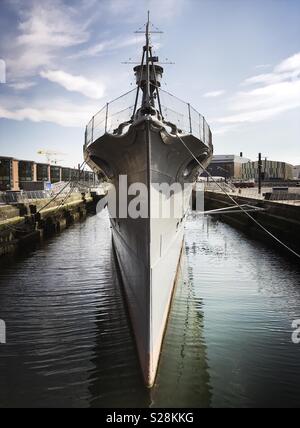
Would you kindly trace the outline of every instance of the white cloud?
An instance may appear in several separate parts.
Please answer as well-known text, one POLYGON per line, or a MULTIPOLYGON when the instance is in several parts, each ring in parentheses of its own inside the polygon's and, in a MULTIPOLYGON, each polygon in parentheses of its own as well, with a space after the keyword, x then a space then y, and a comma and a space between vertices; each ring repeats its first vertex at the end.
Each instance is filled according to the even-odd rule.
POLYGON ((16 37, 12 40, 6 40, 7 50, 6 55, 10 78, 34 76, 40 68, 53 66, 55 59, 59 58, 62 50, 73 46, 77 46, 88 41, 90 36, 88 29, 89 20, 84 18, 80 5, 76 8, 69 6, 61 0, 44 0, 43 2, 35 0, 28 0, 28 2, 16 2, 16 6, 19 17, 18 32, 16 37))
POLYGON ((257 75, 246 79, 241 85, 246 86, 256 84, 273 84, 279 82, 283 82, 289 80, 294 80, 298 78, 300 74, 300 66, 298 70, 297 69, 292 71, 281 73, 276 73, 276 72, 264 74, 257 75))
POLYGON ((154 24, 163 23, 167 21, 171 21, 174 17, 179 15, 187 0, 149 0, 138 2, 135 0, 112 0, 107 2, 107 12, 113 15, 119 16, 122 21, 131 22, 141 22, 141 24, 145 23, 147 19, 147 10, 151 11, 150 19, 154 24))
POLYGON ((75 54, 70 56, 70 58, 74 59, 86 57, 90 57, 97 56, 106 50, 109 46, 110 42, 101 42, 80 51, 75 54))
POLYGON ((75 59, 85 57, 92 57, 97 56, 105 52, 111 52, 120 49, 136 45, 141 45, 144 41, 144 37, 137 37, 131 36, 133 37, 125 37, 116 39, 108 40, 98 43, 80 51, 69 58, 75 59))
POLYGON ((90 98, 95 99, 100 99, 103 97, 105 88, 103 84, 98 82, 94 82, 82 76, 76 76, 65 72, 60 70, 49 70, 47 71, 43 71, 40 73, 41 77, 58 84, 64 88, 69 91, 76 92, 80 93, 90 98))
POLYGON ((272 64, 258 64, 260 65, 256 65, 255 68, 258 69, 263 69, 268 68, 272 66, 272 64))
POLYGON ((214 91, 208 92, 203 95, 203 97, 208 98, 214 98, 222 96, 224 93, 225 95, 225 90, 218 90, 214 91))
POLYGON ((36 107, 28 108, 15 108, 17 109, 0 107, 0 118, 20 121, 29 120, 36 123, 45 122, 49 122, 66 127, 78 127, 83 129, 90 119, 95 110, 95 106, 73 107, 75 106, 65 104, 58 109, 56 108, 40 108, 36 107))
POLYGON ((242 85, 245 86, 256 84, 270 84, 282 81, 285 77, 281 75, 277 75, 272 73, 266 73, 268 74, 264 74, 256 75, 246 79, 243 83, 242 81, 242 85))
MULTIPOLYGON (((251 123, 255 123, 267 120, 285 111, 290 110, 285 107, 275 107, 267 109, 249 111, 218 119, 218 122, 224 124, 232 124, 251 123)), ((300 103, 299 105, 296 107, 300 107, 300 103)), ((230 128, 227 129, 230 130, 230 128)))
POLYGON ((274 69, 275 73, 290 72, 296 71, 300 72, 300 52, 288 58, 282 62, 274 69))
POLYGON ((230 101, 229 109, 233 114, 216 119, 216 122, 224 124, 236 124, 248 122, 252 123, 264 121, 272 118, 282 113, 293 109, 300 108, 300 52, 286 59, 280 63, 274 68, 272 73, 258 75, 249 78, 242 83, 245 85, 259 85, 261 86, 249 90, 236 93, 230 101))
POLYGON ((213 136, 219 135, 223 135, 229 132, 233 131, 238 128, 238 125, 236 124, 232 124, 228 123, 230 124, 226 124, 220 127, 216 127, 212 126, 212 130, 213 136))
POLYGON ((14 82, 9 84, 9 88, 10 87, 17 91, 24 91, 29 89, 35 86, 36 86, 36 82, 26 81, 21 81, 17 82, 14 82))
POLYGON ((61 8, 61 4, 55 5, 54 1, 54 7, 48 3, 40 3, 39 5, 35 5, 32 10, 28 13, 26 18, 19 25, 20 34, 17 39, 18 46, 42 46, 48 48, 56 47, 60 48, 73 46, 87 41, 89 37, 88 33, 81 26, 75 28, 74 23, 66 13, 71 13, 66 10, 61 8))
POLYGON ((294 80, 300 77, 300 53, 298 53, 284 60, 276 66, 274 68, 272 72, 264 74, 256 75, 246 79, 243 83, 243 85, 262 84, 271 84, 285 81, 290 80, 294 80))

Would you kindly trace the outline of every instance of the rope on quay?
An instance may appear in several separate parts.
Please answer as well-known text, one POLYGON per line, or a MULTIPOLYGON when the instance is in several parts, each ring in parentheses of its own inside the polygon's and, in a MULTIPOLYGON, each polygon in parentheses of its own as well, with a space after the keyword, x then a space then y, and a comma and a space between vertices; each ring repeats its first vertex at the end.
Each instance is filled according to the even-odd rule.
POLYGON ((208 175, 212 180, 231 201, 245 214, 260 228, 277 242, 294 255, 298 258, 300 259, 300 254, 299 254, 282 241, 271 232, 252 216, 248 211, 244 209, 244 207, 237 202, 218 182, 201 163, 179 135, 177 132, 177 136, 187 150, 192 156, 199 165, 208 175))

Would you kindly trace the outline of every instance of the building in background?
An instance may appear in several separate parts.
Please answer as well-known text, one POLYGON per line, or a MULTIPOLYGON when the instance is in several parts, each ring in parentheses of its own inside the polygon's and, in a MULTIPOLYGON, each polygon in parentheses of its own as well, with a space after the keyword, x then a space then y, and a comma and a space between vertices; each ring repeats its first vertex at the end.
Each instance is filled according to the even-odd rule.
MULTIPOLYGON (((272 161, 264 159, 262 163, 262 179, 265 181, 278 181, 293 180, 294 176, 293 166, 284 162, 272 161)), ((258 161, 254 162, 250 162, 243 164, 242 171, 242 178, 245 180, 249 180, 253 179, 258 180, 258 161)))
POLYGON ((24 183, 25 187, 28 182, 33 182, 37 181, 36 174, 36 165, 33 161, 21 160, 19 161, 18 162, 18 177, 19 185, 20 189, 23 189, 23 185, 24 183))
POLYGON ((39 163, 40 164, 36 164, 37 174, 37 181, 40 182, 50 182, 50 166, 49 164, 39 163))
MULTIPOLYGON (((214 177, 221 177, 229 180, 258 181, 258 161, 253 162, 249 159, 244 157, 242 152, 240 156, 234 155, 215 155, 213 158, 211 163, 208 168, 208 172, 214 177)), ((283 181, 296 179, 300 178, 300 166, 296 167, 284 162, 273 161, 265 159, 262 163, 262 179, 265 181, 283 181)), ((208 173, 203 173, 202 176, 206 177, 208 173)))
POLYGON ((58 166, 51 165, 50 170, 50 177, 51 183, 57 183, 61 181, 62 181, 62 168, 58 166))
POLYGON ((65 181, 66 182, 71 180, 71 176, 72 170, 71 168, 62 168, 62 181, 65 181))
MULTIPOLYGON (((222 177, 226 179, 243 179, 243 165, 250 163, 249 159, 243 157, 243 155, 241 152, 240 156, 232 155, 214 155, 212 161, 207 169, 210 174, 214 177, 222 177)), ((203 173, 202 176, 206 177, 208 173, 203 173)))
POLYGON ((298 166, 294 166, 293 169, 293 175, 294 179, 298 179, 296 180, 300 179, 300 165, 296 165, 298 166))
POLYGON ((0 157, 0 191, 43 190, 47 187, 49 183, 53 184, 62 181, 68 182, 69 181, 84 181, 87 185, 92 186, 96 184, 98 180, 98 178, 96 174, 90 171, 85 171, 81 174, 79 174, 79 169, 65 168, 55 165, 36 163, 34 161, 18 160, 8 157, 0 157))
POLYGON ((14 191, 19 190, 19 178, 18 165, 18 161, 12 158, 4 157, 0 157, 0 191, 5 191, 10 190, 14 191))

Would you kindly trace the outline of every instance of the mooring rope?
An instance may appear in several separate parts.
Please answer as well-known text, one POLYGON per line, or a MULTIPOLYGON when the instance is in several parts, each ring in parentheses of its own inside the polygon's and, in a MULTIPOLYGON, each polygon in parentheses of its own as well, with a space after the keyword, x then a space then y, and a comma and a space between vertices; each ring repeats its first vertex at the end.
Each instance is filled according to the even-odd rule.
MULTIPOLYGON (((70 185, 71 185, 72 181, 73 180, 71 180, 66 183, 66 184, 51 200, 37 211, 37 215, 38 214, 43 210, 49 206, 53 201, 57 199, 60 194, 70 185)), ((85 160, 81 165, 79 169, 79 175, 82 171, 82 168, 85 166, 86 162, 85 160)), ((77 185, 79 181, 76 181, 76 183, 77 185)), ((80 176, 79 179, 80 181, 80 176)))
POLYGON ((300 259, 300 255, 277 237, 265 227, 258 221, 235 200, 218 182, 201 163, 179 135, 177 132, 177 136, 187 150, 192 156, 199 165, 208 175, 213 181, 230 200, 244 213, 260 228, 267 234, 271 237, 286 249, 298 258, 300 259))
MULTIPOLYGON (((63 206, 65 202, 70 196, 72 191, 73 191, 77 184, 80 184, 80 176, 79 179, 74 182, 70 179, 63 188, 49 201, 42 207, 37 211, 37 215, 38 214, 43 210, 48 207, 51 203, 57 199, 59 195, 61 195, 64 190, 70 185, 70 189, 67 194, 65 198, 62 201, 55 212, 63 206)), ((26 230, 12 226, 13 225, 6 224, 5 227, 15 232, 25 233, 29 233, 26 230)), ((79 173, 83 172, 82 171, 82 168, 85 166, 86 162, 84 161, 81 165, 79 169, 79 173)))

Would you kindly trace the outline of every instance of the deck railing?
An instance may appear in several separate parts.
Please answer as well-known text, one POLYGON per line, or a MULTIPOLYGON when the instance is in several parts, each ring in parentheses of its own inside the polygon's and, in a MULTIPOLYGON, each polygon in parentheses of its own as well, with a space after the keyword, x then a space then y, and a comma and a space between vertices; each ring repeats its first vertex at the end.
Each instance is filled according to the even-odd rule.
MULTIPOLYGON (((162 112, 164 121, 169 122, 175 125, 180 133, 187 134, 192 134, 203 142, 208 146, 212 146, 212 134, 209 126, 203 116, 189 104, 181 100, 175 96, 161 89, 160 93, 162 112)), ((106 104, 90 121, 86 128, 85 144, 88 146, 107 133, 113 134, 118 129, 121 124, 128 122, 132 119, 136 103, 136 88, 113 101, 106 104)), ((141 106, 141 92, 137 104, 141 106)), ((156 109, 159 109, 157 104, 156 109)))

